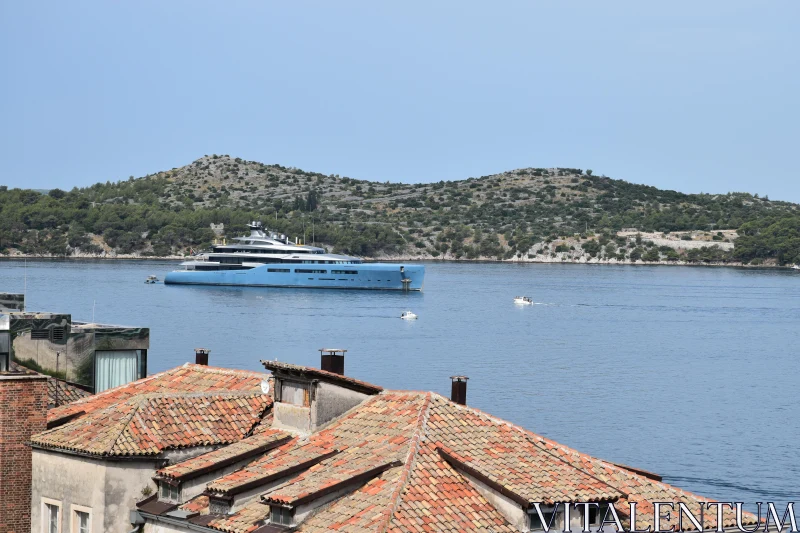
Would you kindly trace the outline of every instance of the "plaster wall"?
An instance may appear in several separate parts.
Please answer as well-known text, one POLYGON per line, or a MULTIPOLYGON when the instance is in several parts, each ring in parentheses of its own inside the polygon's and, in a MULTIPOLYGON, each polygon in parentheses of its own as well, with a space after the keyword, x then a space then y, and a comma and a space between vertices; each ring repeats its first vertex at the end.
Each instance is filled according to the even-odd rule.
POLYGON ((312 430, 315 430, 364 401, 369 395, 351 390, 337 385, 320 381, 316 385, 314 400, 311 405, 311 424, 312 430))
POLYGON ((477 479, 464 472, 459 470, 459 473, 472 484, 474 488, 508 520, 510 524, 519 531, 524 532, 529 531, 528 515, 521 505, 502 494, 496 491, 477 479))
POLYGON ((105 513, 102 532, 107 533, 127 533, 132 529, 129 512, 135 509, 136 502, 143 498, 142 490, 147 486, 154 488, 152 477, 163 462, 151 460, 149 461, 131 461, 107 462, 105 477, 105 513))
POLYGON ((33 449, 32 500, 32 533, 43 533, 42 497, 62 503, 62 533, 72 532, 72 505, 79 505, 91 509, 91 533, 127 533, 132 529, 129 520, 129 511, 135 509, 135 503, 143 497, 142 490, 145 486, 154 487, 151 479, 161 462, 153 459, 138 461, 107 461, 81 456, 33 449))
POLYGON ((91 509, 91 533, 100 533, 104 532, 105 495, 104 484, 106 467, 103 461, 77 456, 61 454, 33 448, 32 456, 32 518, 31 529, 32 533, 44 533, 42 498, 47 498, 61 503, 61 532, 71 532, 71 505, 80 505, 91 509))
POLYGON ((275 402, 273 406, 273 428, 302 433, 306 434, 310 433, 311 422, 310 417, 311 408, 298 406, 281 402, 275 402))

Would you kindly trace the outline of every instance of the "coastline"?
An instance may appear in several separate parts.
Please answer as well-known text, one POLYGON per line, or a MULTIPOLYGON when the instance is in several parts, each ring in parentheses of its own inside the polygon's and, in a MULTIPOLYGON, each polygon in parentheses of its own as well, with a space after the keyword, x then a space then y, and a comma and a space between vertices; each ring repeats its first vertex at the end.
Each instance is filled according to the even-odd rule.
MULTIPOLYGON (((404 262, 456 263, 497 263, 520 264, 552 264, 630 266, 681 266, 704 267, 728 267, 762 269, 791 269, 791 266, 785 266, 777 265, 775 261, 766 261, 757 265, 738 262, 645 261, 641 260, 634 261, 613 259, 578 257, 544 257, 501 259, 491 257, 461 258, 443 256, 435 257, 428 255, 407 256, 409 255, 383 256, 363 257, 364 261, 381 263, 404 262)), ((139 261, 148 260, 166 262, 185 261, 191 256, 144 256, 132 254, 99 255, 93 256, 83 254, 77 255, 44 255, 16 254, 14 255, 0 255, 0 261, 7 260, 13 261, 26 260, 79 261, 139 261)))

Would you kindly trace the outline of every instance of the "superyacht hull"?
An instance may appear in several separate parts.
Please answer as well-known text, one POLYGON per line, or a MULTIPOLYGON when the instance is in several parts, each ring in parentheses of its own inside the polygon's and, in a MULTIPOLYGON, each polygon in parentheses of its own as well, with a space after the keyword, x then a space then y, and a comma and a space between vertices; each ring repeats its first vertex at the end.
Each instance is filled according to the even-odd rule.
POLYGON ((267 263, 250 269, 212 270, 203 270, 201 264, 195 270, 179 270, 167 273, 164 280, 164 284, 210 285, 269 287, 380 290, 401 290, 422 291, 424 282, 424 266, 376 263, 344 264, 305 264, 267 263))

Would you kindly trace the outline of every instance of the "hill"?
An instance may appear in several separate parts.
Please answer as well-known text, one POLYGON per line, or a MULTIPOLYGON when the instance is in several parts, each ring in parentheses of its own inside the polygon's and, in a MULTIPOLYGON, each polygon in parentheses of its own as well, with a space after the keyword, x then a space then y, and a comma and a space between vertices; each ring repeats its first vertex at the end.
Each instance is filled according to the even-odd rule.
POLYGON ((594 175, 591 170, 530 168, 463 180, 420 184, 380 183, 215 155, 204 157, 188 165, 141 178, 95 185, 66 192, 57 189, 41 192, 0 187, 0 250, 36 255, 121 254, 168 256, 207 246, 214 237, 210 223, 223 223, 229 236, 240 235, 249 219, 259 219, 278 231, 346 253, 378 258, 403 257, 466 259, 567 260, 601 258, 620 261, 638 260, 648 253, 650 260, 766 261, 799 262, 800 206, 744 193, 710 194, 686 194, 594 175), (653 239, 636 238, 637 232, 652 233, 653 239), (688 241, 700 239, 701 246, 687 246, 688 241))

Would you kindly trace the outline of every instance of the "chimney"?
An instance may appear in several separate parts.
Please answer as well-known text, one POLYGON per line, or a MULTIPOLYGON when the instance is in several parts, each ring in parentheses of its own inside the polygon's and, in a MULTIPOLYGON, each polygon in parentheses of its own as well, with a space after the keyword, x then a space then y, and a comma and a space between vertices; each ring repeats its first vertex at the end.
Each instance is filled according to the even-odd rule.
POLYGON ((46 430, 48 401, 47 388, 47 377, 33 372, 0 372, 0 487, 3 487, 3 498, 0 498, 0 532, 18 532, 31 531, 32 473, 32 450, 28 444, 32 436, 46 430))
POLYGON ((340 349, 324 348, 319 350, 321 354, 321 369, 330 372, 335 373, 340 375, 344 375, 344 355, 347 350, 345 349, 340 349))
POLYGON ((203 348, 196 348, 195 350, 196 358, 195 362, 199 365, 208 366, 208 362, 210 350, 203 348))
POLYGON ((451 376, 452 385, 451 386, 451 401, 462 405, 466 405, 467 380, 470 379, 466 376, 451 376))

